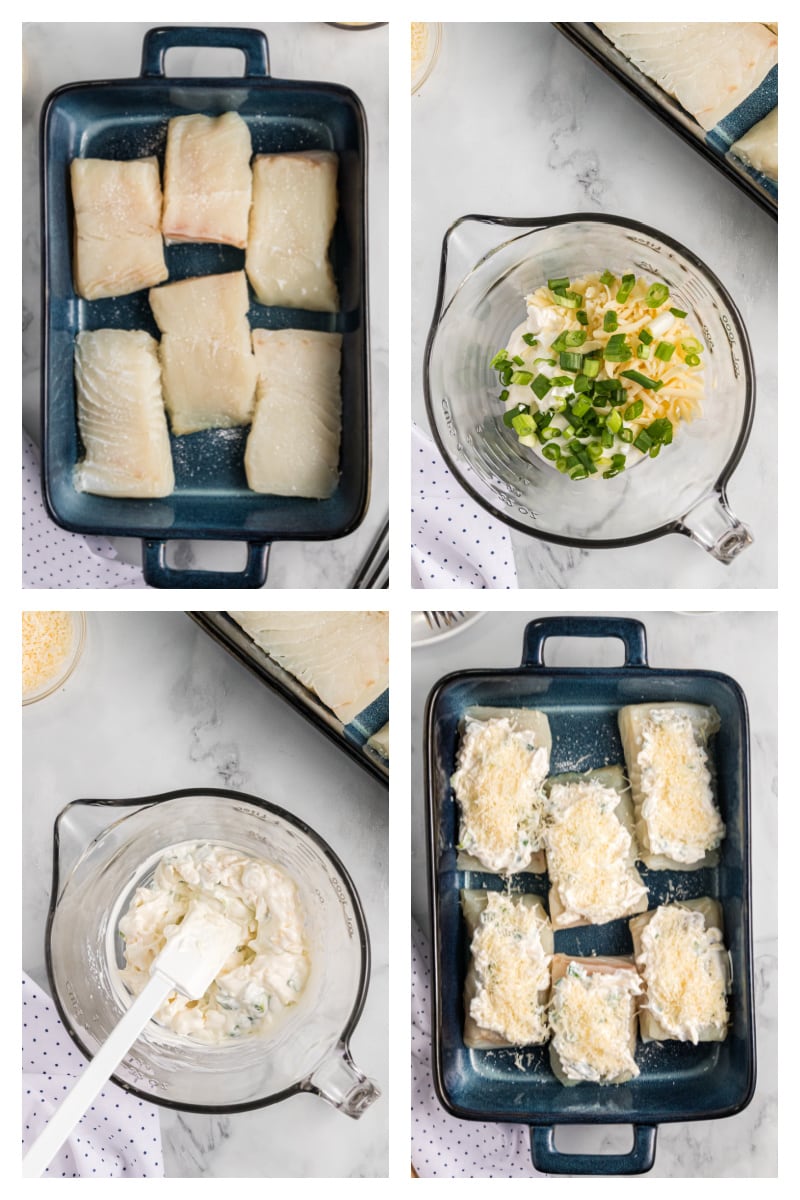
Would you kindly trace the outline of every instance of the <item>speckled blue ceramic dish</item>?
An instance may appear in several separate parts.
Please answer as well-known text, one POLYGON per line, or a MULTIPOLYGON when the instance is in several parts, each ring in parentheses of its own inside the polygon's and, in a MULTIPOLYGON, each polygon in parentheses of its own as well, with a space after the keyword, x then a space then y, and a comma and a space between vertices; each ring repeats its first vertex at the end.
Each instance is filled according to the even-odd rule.
MULTIPOLYGON (((51 516, 65 529, 85 533, 143 538, 146 582, 158 587, 259 587, 265 582, 269 544, 278 539, 317 540, 343 537, 361 523, 368 501, 370 460, 366 205, 367 134, 363 108, 354 93, 340 85, 278 80, 270 77, 267 39, 259 30, 198 27, 150 30, 144 40, 141 78, 71 84, 52 93, 43 107, 41 130, 43 277, 42 431, 44 496, 51 516), (75 157, 137 158, 155 154, 163 165, 168 119, 192 111, 214 115, 235 109, 250 128, 254 153, 330 148, 339 154, 339 213, 330 252, 342 304, 338 314, 263 307, 252 300, 249 316, 252 327, 321 329, 342 332, 342 440, 339 487, 329 501, 261 495, 247 489, 242 456, 248 429, 210 430, 171 439, 176 478, 175 493, 160 500, 113 499, 76 492, 72 469, 82 454, 76 420, 73 363, 74 338, 80 330, 107 327, 145 330, 159 337, 145 291, 113 299, 85 302, 73 290, 71 260, 73 214, 69 183, 69 162, 75 157), (249 558, 244 572, 179 571, 166 565, 165 549, 168 539, 246 540, 249 558), (243 50, 246 72, 242 78, 170 78, 165 75, 164 56, 173 46, 223 46, 243 50)), ((244 268, 244 251, 221 245, 186 244, 164 247, 171 280, 244 268)))
MULTIPOLYGON (((430 890, 434 946, 433 1062, 436 1091, 446 1110, 463 1119, 530 1124, 533 1160, 538 1170, 561 1174, 635 1174, 652 1168, 658 1123, 725 1117, 744 1109, 753 1095, 756 1067, 752 982, 749 813, 749 747, 747 705, 741 689, 730 677, 713 672, 649 669, 644 625, 633 619, 558 617, 532 621, 526 628, 521 668, 505 670, 472 670, 446 676, 429 696, 426 720, 426 788, 430 890), (641 870, 652 907, 665 900, 710 895, 720 899, 733 970, 732 1026, 725 1042, 694 1045, 672 1042, 638 1044, 636 1056, 641 1075, 627 1084, 608 1086, 587 1083, 565 1088, 551 1072, 546 1046, 523 1050, 474 1050, 464 1046, 462 993, 469 951, 459 905, 460 888, 501 888, 499 876, 457 869, 458 810, 449 781, 456 764, 459 721, 471 705, 534 707, 547 713, 553 736, 551 774, 624 762, 617 726, 617 711, 625 705, 648 701, 692 701, 717 707, 722 727, 712 746, 718 772, 719 805, 728 829, 717 868, 688 872, 641 870), (547 668, 543 659, 544 642, 552 636, 615 637, 625 642, 625 666, 618 668, 547 668), (568 1124, 628 1123, 634 1126, 634 1146, 628 1155, 581 1155, 562 1153, 554 1145, 554 1126, 568 1124)), ((633 949, 626 920, 555 932, 555 951, 576 954, 630 954, 633 949)), ((515 876, 513 887, 547 896, 546 875, 515 876)))

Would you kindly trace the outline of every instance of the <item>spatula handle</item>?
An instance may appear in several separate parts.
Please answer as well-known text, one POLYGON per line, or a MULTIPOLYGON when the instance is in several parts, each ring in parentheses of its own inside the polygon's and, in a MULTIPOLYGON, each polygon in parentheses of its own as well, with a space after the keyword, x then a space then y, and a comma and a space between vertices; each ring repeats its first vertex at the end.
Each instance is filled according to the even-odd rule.
POLYGON ((41 1175, 155 1012, 174 988, 174 983, 159 974, 153 974, 150 980, 87 1066, 23 1159, 23 1178, 35 1178, 41 1175))

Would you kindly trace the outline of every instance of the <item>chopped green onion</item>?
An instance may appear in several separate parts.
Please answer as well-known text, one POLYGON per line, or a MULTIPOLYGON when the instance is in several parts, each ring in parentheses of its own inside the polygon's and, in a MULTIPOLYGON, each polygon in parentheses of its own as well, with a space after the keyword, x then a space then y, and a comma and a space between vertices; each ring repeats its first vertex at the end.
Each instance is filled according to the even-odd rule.
POLYGON ((530 385, 531 389, 536 395, 538 399, 542 400, 552 386, 550 379, 542 374, 538 374, 533 380, 530 385))
POLYGON ((503 423, 509 428, 513 427, 513 423, 514 419, 523 414, 529 414, 530 410, 529 407, 522 405, 518 405, 506 411, 503 417, 503 423))
POLYGON ((592 379, 598 375, 601 363, 599 359, 584 356, 582 372, 587 378, 592 379))
POLYGON ((514 430, 519 436, 527 436, 536 433, 536 426, 532 417, 528 414, 520 414, 513 417, 511 423, 514 430))
POLYGON ((626 335, 623 333, 614 333, 612 337, 609 338, 607 345, 607 349, 616 350, 624 348, 626 345, 626 335))
POLYGON ((646 328, 644 328, 639 331, 639 339, 643 344, 648 345, 652 343, 654 339, 654 335, 646 328))
POLYGON ((509 386, 513 372, 511 365, 505 365, 500 373, 500 377, 501 383, 505 386, 509 386))
POLYGON ((574 292, 568 291, 563 294, 557 291, 552 292, 555 303, 563 307, 573 309, 577 309, 582 302, 582 296, 574 292))
POLYGON ((632 380, 648 390, 660 390, 663 385, 662 381, 657 381, 650 378, 635 370, 629 370, 621 372, 621 376, 632 380))
POLYGON ((624 469, 626 462, 626 456, 620 453, 612 454, 611 460, 612 466, 618 469, 624 469))
POLYGON ((512 373, 511 380, 512 385, 526 386, 530 384, 534 377, 531 371, 516 371, 512 373))
POLYGON ((633 442, 633 431, 627 427, 623 427, 619 433, 620 440, 626 443, 630 443, 633 442))
POLYGON ((573 381, 569 376, 558 375, 549 380, 551 386, 558 387, 567 387, 572 385, 573 381))
POLYGON ((592 406, 590 401, 586 396, 582 396, 574 403, 571 410, 575 417, 579 418, 585 415, 592 406))
POLYGON ((562 278, 548 279, 548 287, 552 290, 559 288, 568 289, 570 284, 570 279, 567 277, 560 277, 562 278))
POLYGON ((509 396, 509 391, 505 389, 501 391, 499 399, 504 402, 508 400, 509 396))
POLYGON ((544 446, 542 452, 543 456, 550 461, 555 462, 561 457, 561 452, 557 444, 551 443, 544 446))
POLYGON ((616 302, 622 304, 627 300, 636 282, 635 275, 631 274, 623 274, 621 282, 621 286, 616 295, 616 302))
POLYGON ((616 477, 620 472, 620 470, 616 468, 611 468, 603 472, 603 479, 610 479, 616 477))
POLYGON ((562 331, 553 341, 550 347, 551 351, 557 353, 563 350, 567 349, 568 345, 566 331, 562 331))
POLYGON ((583 356, 579 353, 568 351, 562 351, 559 356, 559 366, 563 369, 577 372, 581 370, 583 363, 583 356))
POLYGON ((659 418, 651 423, 647 430, 649 436, 653 442, 660 442, 667 445, 671 444, 673 436, 673 426, 671 421, 667 418, 659 418))
POLYGON ((538 345, 538 341, 535 336, 531 333, 524 333, 522 337, 523 342, 530 347, 534 347, 538 345))
POLYGON ((618 323, 617 314, 612 309, 604 313, 603 326, 604 331, 608 332, 612 332, 617 329, 618 323))
POLYGON ((515 355, 512 359, 513 363, 518 366, 524 366, 524 360, 520 355, 515 355))
POLYGON ((651 285, 646 294, 644 300, 647 307, 654 308, 660 307, 669 297, 669 288, 664 283, 656 283, 651 285))
POLYGON ((582 346, 586 340, 586 333, 582 330, 575 330, 573 331, 567 331, 564 336, 567 349, 568 348, 582 346))
POLYGON ((609 271, 606 269, 600 277, 600 281, 604 284, 609 287, 616 282, 616 277, 609 271))
POLYGON ((589 471, 581 466, 577 466, 570 473, 570 478, 574 480, 584 479, 588 477, 589 471))
POLYGON ((591 382, 585 372, 577 375, 573 385, 575 393, 578 394, 588 392, 591 390, 591 382))
POLYGON ((536 367, 540 363, 544 363, 551 366, 556 366, 556 360, 552 358, 539 357, 534 359, 533 366, 536 367))
POLYGON ((492 359, 489 366, 494 369, 500 369, 502 365, 508 361, 508 356, 507 352, 504 348, 496 354, 492 359))
POLYGON ((669 310, 672 315, 679 319, 687 318, 688 313, 675 307, 671 307, 669 310))
POLYGON ((614 441, 614 434, 607 428, 602 430, 600 437, 603 447, 607 449, 613 447, 614 441))
POLYGON ((651 352, 651 348, 649 345, 640 342, 637 347, 636 354, 639 359, 645 360, 649 359, 651 352))
POLYGON ((594 442, 587 445, 587 450, 590 457, 595 461, 602 457, 602 452, 603 448, 598 442, 594 442))
POLYGON ((703 346, 699 340, 693 337, 689 337, 681 342, 681 347, 685 352, 698 354, 702 352, 703 346))
POLYGON ((697 354, 691 353, 693 354, 687 354, 684 361, 688 365, 693 367, 700 365, 701 361, 697 354))
POLYGON ((626 420, 635 420, 642 414, 644 406, 642 399, 637 399, 626 408, 624 415, 626 420))
POLYGON ((606 422, 608 430, 613 434, 618 432, 622 426, 622 417, 618 409, 614 409, 609 415, 606 422))
POLYGON ((622 349, 614 351, 605 350, 604 357, 607 361, 614 362, 620 362, 620 363, 629 361, 632 356, 631 350, 625 346, 622 349))
POLYGON ((555 465, 560 473, 567 473, 568 469, 567 462, 563 457, 555 460, 555 465))
POLYGON ((567 401, 565 397, 554 397, 551 401, 551 406, 554 412, 563 412, 567 405, 567 401))
POLYGON ((658 345, 655 351, 655 357, 660 360, 665 362, 669 362, 674 353, 675 348, 674 344, 662 341, 658 345))
POLYGON ((567 439, 573 438, 576 431, 574 427, 570 424, 565 427, 563 432, 563 436, 567 439))
POLYGON ((576 314, 576 318, 581 325, 588 325, 588 318, 587 313, 583 310, 578 310, 576 314))
POLYGON ((657 457, 659 453, 661 448, 661 444, 655 444, 649 451, 649 457, 653 458, 657 457))
POLYGON ((643 452, 648 452, 653 443, 646 430, 642 430, 638 435, 634 441, 634 446, 643 452))
POLYGON ((562 436, 562 431, 556 426, 547 425, 546 427, 540 430, 540 435, 543 441, 548 441, 552 439, 559 438, 562 436))

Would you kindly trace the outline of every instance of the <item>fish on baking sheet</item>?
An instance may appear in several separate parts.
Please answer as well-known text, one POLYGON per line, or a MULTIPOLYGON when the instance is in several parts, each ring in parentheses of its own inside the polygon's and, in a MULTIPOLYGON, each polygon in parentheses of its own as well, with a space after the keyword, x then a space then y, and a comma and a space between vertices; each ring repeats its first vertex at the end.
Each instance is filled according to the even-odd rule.
POLYGON ((236 112, 227 112, 217 117, 194 114, 172 118, 168 124, 164 181, 164 204, 162 229, 166 243, 205 242, 228 244, 243 249, 247 246, 248 222, 252 191, 252 176, 250 165, 252 146, 248 126, 236 112))
POLYGON ((174 490, 174 475, 166 417, 163 403, 157 342, 147 332, 112 329, 102 329, 78 334, 75 347, 75 370, 78 424, 86 455, 75 467, 74 483, 77 490, 103 496, 131 498, 155 498, 167 496, 174 490))
POLYGON ((257 645, 308 688, 346 725, 384 693, 389 683, 388 612, 242 612, 228 614, 253 640, 257 645))
POLYGON ((255 412, 244 455, 248 486, 255 492, 323 499, 330 497, 338 485, 341 430, 341 391, 340 384, 341 334, 316 331, 255 329, 252 337, 258 376, 255 412))
POLYGON ((226 428, 248 424, 251 418, 255 396, 256 371, 247 316, 249 300, 245 275, 242 271, 187 279, 150 290, 149 301, 157 324, 162 334, 160 349, 163 377, 164 397, 173 433, 181 435, 209 428, 226 428))
POLYGON ((778 60, 778 37, 765 24, 740 22, 626 23, 598 23, 598 27, 611 42, 646 75, 679 101, 683 108, 693 115, 705 130, 710 130, 758 88, 778 60))
POLYGON ((778 106, 754 125, 731 146, 731 153, 746 164, 774 181, 778 181, 778 106))
POLYGON ((168 278, 160 229, 162 198, 158 162, 155 156, 126 162, 93 158, 76 158, 69 165, 74 214, 73 274, 76 293, 85 299, 90 300, 126 295, 159 283, 168 278))
POLYGON ((280 306, 321 311, 337 311, 339 300, 328 251, 336 219, 338 203, 337 188, 338 156, 331 151, 305 151, 255 156, 253 164, 253 196, 246 259, 246 270, 259 302, 267 306, 280 306))

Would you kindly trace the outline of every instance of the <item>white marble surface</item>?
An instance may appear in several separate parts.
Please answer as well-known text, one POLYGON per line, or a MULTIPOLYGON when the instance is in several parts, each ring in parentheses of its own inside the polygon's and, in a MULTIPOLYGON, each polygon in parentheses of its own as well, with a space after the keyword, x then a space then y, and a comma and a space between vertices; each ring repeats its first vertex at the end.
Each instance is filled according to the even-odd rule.
MULTIPOLYGON (((723 1120, 664 1125, 659 1128, 655 1166, 649 1177, 773 1177, 777 1172, 777 616, 767 613, 697 614, 647 613, 635 614, 646 624, 650 666, 662 668, 692 668, 722 671, 737 680, 745 692, 751 721, 753 931, 758 1074, 755 1098, 741 1114, 723 1120)), ((528 619, 548 613, 488 613, 471 627, 441 642, 412 650, 412 912, 424 931, 430 932, 427 892, 422 748, 424 703, 431 688, 444 674, 465 669, 514 667, 520 664, 523 631, 528 619)), ((618 666, 623 660, 620 642, 556 639, 545 644, 545 661, 548 666, 618 666)), ((561 1129, 558 1140, 559 1148, 584 1151, 597 1145, 583 1129, 561 1129)), ((602 1149, 626 1149, 618 1129, 613 1145, 608 1141, 602 1149)))
MULTIPOLYGON (((346 85, 356 92, 365 107, 368 131, 369 280, 371 341, 373 470, 371 500, 366 518, 358 530, 346 538, 320 543, 275 542, 271 556, 267 587, 347 587, 386 516, 388 505, 388 135, 388 27, 350 33, 320 22, 255 24, 236 22, 265 30, 269 43, 272 75, 276 78, 327 81, 346 85)), ((23 194, 31 199, 23 205, 23 353, 22 376, 23 424, 39 443, 40 335, 41 331, 38 127, 42 103, 54 88, 75 81, 136 77, 139 73, 143 35, 156 23, 29 23, 23 26, 23 48, 26 79, 23 96, 23 194)), ((239 52, 174 50, 167 57, 167 72, 173 75, 241 75, 243 61, 239 52)), ((241 545, 178 543, 176 565, 234 570, 242 567, 245 553, 241 545)), ((130 539, 113 539, 124 561, 141 563, 140 543, 130 539)))
POLYGON ((343 859, 363 902, 372 943, 373 968, 366 1006, 350 1043, 356 1064, 380 1085, 383 1095, 358 1122, 347 1118, 315 1096, 303 1095, 255 1112, 224 1117, 161 1111, 166 1172, 172 1177, 367 1177, 388 1173, 388 931, 387 916, 388 800, 386 790, 222 649, 184 613, 91 613, 84 657, 63 690, 23 711, 23 933, 23 968, 45 989, 44 935, 50 885, 53 819, 72 799, 146 796, 177 788, 214 786, 246 791, 282 805, 312 826, 343 859))
POLYGON ((776 411, 777 224, 748 198, 547 23, 445 24, 439 63, 412 102, 412 409, 415 420, 427 427, 422 390, 422 354, 435 299, 441 243, 446 230, 457 217, 470 213, 528 217, 574 212, 609 213, 630 217, 663 231, 696 252, 729 289, 749 331, 757 373, 757 416, 750 442, 727 490, 733 512, 753 529, 756 542, 728 568, 716 562, 686 538, 675 534, 634 548, 587 551, 555 546, 513 532, 520 586, 557 587, 617 586, 774 587, 777 583, 776 411))

